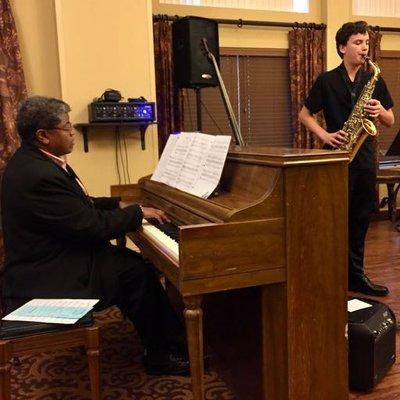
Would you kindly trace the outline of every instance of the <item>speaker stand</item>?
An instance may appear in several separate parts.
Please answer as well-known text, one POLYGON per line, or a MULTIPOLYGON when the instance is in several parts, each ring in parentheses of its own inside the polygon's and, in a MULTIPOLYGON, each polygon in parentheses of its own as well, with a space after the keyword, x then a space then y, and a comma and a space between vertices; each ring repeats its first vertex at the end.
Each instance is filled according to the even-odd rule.
POLYGON ((199 87, 195 87, 197 88, 194 88, 196 95, 196 111, 197 127, 197 131, 200 132, 202 131, 202 120, 201 101, 201 88, 199 87))

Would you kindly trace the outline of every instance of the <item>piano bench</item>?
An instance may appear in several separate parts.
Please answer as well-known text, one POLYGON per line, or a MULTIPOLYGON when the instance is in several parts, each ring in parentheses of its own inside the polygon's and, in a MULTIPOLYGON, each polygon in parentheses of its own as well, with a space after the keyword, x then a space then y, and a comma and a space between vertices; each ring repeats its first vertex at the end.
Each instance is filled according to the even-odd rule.
POLYGON ((0 326, 0 400, 11 400, 11 368, 13 359, 48 351, 64 350, 73 347, 85 347, 87 356, 92 400, 100 400, 99 347, 99 327, 93 321, 91 312, 73 325, 66 325, 16 321, 1 321, 0 326))
POLYGON ((397 217, 397 195, 400 188, 400 170, 390 169, 379 169, 377 173, 377 184, 386 184, 387 190, 388 195, 381 200, 379 204, 379 209, 388 206, 388 218, 392 223, 394 228, 398 231, 400 231, 400 222, 397 217))

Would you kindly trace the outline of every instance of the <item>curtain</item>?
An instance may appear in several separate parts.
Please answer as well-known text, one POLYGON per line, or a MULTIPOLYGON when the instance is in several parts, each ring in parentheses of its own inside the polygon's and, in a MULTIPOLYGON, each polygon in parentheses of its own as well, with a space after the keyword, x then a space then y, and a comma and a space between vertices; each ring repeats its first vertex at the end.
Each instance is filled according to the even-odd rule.
POLYGON ((16 124, 15 122, 18 104, 26 95, 26 90, 23 70, 16 29, 10 5, 8 0, 0 0, 0 130, 1 134, 0 153, 0 175, 1 175, 7 162, 10 157, 19 146, 19 138, 16 129, 16 124))
POLYGON ((381 51, 381 44, 382 34, 378 31, 371 31, 369 34, 369 57, 370 55, 372 61, 377 62, 379 63, 380 59, 381 51))
POLYGON ((174 86, 173 77, 172 44, 172 35, 171 24, 166 20, 160 20, 154 23, 154 41, 155 63, 156 87, 157 109, 159 154, 161 154, 164 148, 170 134, 175 131, 181 131, 181 112, 182 106, 178 88, 174 86))
MULTIPOLYGON (((12 13, 9 0, 0 0, 0 178, 4 170, 6 164, 11 156, 19 146, 19 137, 17 133, 15 122, 18 104, 26 95, 26 90, 21 58, 14 19, 12 13)), ((4 259, 4 254, 3 235, 0 227, 0 308, 2 307, 1 296, 2 283, 1 285, 4 259)))
MULTIPOLYGON (((298 116, 310 89, 313 83, 320 73, 325 71, 326 49, 326 41, 325 30, 318 30, 311 27, 305 28, 295 28, 289 32, 289 48, 290 82, 292 113, 292 126, 294 141, 294 147, 303 148, 320 148, 323 144, 300 123, 298 116)), ((322 115, 318 115, 317 118, 322 124, 322 115)))

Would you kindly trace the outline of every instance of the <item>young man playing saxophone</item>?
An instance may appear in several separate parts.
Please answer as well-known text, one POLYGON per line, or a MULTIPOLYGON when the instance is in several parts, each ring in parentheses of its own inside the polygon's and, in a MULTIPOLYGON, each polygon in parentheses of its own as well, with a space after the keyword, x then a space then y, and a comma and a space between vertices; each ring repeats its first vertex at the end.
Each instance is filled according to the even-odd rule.
MULTIPOLYGON (((365 85, 371 79, 371 74, 362 68, 369 49, 369 37, 368 24, 364 21, 346 23, 336 32, 336 49, 343 61, 337 68, 321 74, 314 83, 303 107, 299 114, 300 121, 314 134, 322 140, 326 148, 336 149, 345 141, 347 134, 341 129, 354 108, 365 85), (313 116, 322 110, 324 114, 327 130, 320 126, 313 116)), ((375 200, 376 168, 374 156, 373 140, 370 135, 363 143, 349 166, 349 222, 349 290, 360 292, 364 294, 376 296, 386 296, 389 292, 387 287, 373 283, 364 273, 364 251, 365 239, 371 215, 374 209, 375 200)), ((371 98, 363 107, 369 118, 376 119, 385 126, 390 127, 394 122, 394 116, 392 110, 393 102, 384 80, 380 77, 377 82, 371 98)))

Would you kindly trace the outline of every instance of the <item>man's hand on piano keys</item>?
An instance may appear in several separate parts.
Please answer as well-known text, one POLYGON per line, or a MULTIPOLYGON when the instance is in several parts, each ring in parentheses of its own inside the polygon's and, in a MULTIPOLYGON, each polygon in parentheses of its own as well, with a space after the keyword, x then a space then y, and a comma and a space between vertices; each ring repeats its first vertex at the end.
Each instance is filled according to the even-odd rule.
POLYGON ((164 211, 157 209, 149 207, 142 207, 143 217, 143 218, 148 219, 155 219, 160 223, 171 222, 170 220, 164 212, 164 211))

